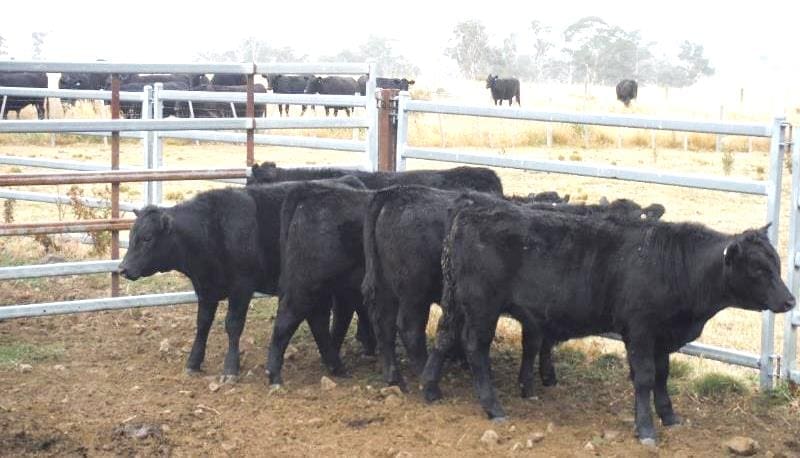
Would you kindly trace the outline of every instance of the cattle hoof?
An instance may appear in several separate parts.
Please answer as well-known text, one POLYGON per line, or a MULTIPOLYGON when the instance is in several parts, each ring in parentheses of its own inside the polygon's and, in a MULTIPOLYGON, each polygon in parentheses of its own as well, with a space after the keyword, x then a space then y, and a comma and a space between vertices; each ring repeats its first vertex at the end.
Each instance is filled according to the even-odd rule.
POLYGON ((233 384, 239 381, 239 376, 234 374, 224 374, 220 376, 219 381, 220 384, 233 384))
POLYGON ((509 420, 507 416, 495 416, 497 417, 494 417, 490 420, 494 423, 505 423, 509 420))
POLYGON ((442 393, 439 387, 434 385, 429 385, 424 387, 424 394, 425 400, 429 403, 434 402, 443 398, 442 393))
POLYGON ((655 448, 656 446, 656 440, 653 438, 643 438, 639 440, 641 444, 646 447, 655 448))
POLYGON ((555 376, 549 377, 550 376, 546 377, 542 377, 542 385, 546 387, 549 387, 557 385, 557 380, 555 376))
POLYGON ((185 373, 187 376, 194 377, 198 377, 202 375, 203 375, 203 371, 199 369, 187 368, 185 369, 185 373))
POLYGON ((528 383, 525 383, 520 385, 521 391, 521 398, 526 399, 530 399, 534 397, 534 390, 532 384, 528 383))
POLYGON ((677 426, 682 425, 684 422, 683 418, 676 414, 672 413, 673 414, 665 415, 662 419, 662 425, 666 427, 677 426))
POLYGON ((331 374, 334 376, 342 378, 351 378, 351 375, 344 366, 338 366, 338 367, 331 369, 331 374))

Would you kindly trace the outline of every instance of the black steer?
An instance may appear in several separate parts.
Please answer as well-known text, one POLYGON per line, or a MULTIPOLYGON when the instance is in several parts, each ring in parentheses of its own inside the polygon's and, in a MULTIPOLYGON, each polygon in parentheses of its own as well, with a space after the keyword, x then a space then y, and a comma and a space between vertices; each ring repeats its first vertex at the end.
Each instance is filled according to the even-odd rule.
MULTIPOLYGON (((0 72, 0 86, 7 87, 48 88, 48 79, 46 73, 42 72, 0 72)), ((22 96, 8 96, 6 99, 4 112, 0 113, 0 119, 6 119, 8 112, 15 111, 19 117, 19 111, 28 105, 32 104, 36 107, 38 119, 44 119, 45 115, 44 102, 44 97, 22 96)), ((4 96, 0 95, 0 102, 1 104, 4 96)))
MULTIPOLYGON (((403 91, 408 91, 411 85, 415 84, 415 80, 406 78, 398 78, 376 77, 376 88, 383 89, 397 89, 403 91)), ((366 75, 361 75, 357 81, 360 95, 366 95, 366 86, 368 79, 366 75)))
MULTIPOLYGON (((441 303, 442 286, 441 265, 442 246, 449 214, 462 193, 432 189, 420 186, 400 186, 379 190, 368 206, 364 224, 364 242, 365 272, 362 287, 365 305, 372 321, 383 367, 384 380, 391 385, 405 386, 397 365, 395 350, 395 337, 398 330, 415 374, 420 375, 427 359, 426 337, 425 333, 431 302, 441 303)), ((663 213, 663 207, 657 204, 645 209, 631 201, 619 200, 609 205, 565 205, 556 193, 549 192, 531 195, 526 198, 512 197, 513 201, 533 208, 607 217, 615 217, 638 220, 643 216, 658 219, 663 213)), ((555 375, 550 356, 552 345, 545 345, 539 360, 544 384, 549 385, 555 384, 555 375)), ((532 379, 521 380, 523 398, 532 396, 532 379)), ((469 193, 468 197, 475 201, 490 203, 498 197, 469 193)), ((530 359, 532 364, 535 355, 526 355, 523 360, 530 359)))
MULTIPOLYGON (((192 199, 169 208, 148 206, 137 212, 137 218, 130 232, 130 246, 119 267, 120 274, 131 280, 173 270, 179 271, 189 278, 198 297, 197 332, 187 363, 187 372, 198 373, 204 359, 207 339, 219 301, 228 298, 229 305, 226 320, 226 330, 229 341, 222 377, 222 381, 234 381, 239 373, 239 341, 245 322, 249 302, 256 291, 268 294, 277 294, 280 269, 280 210, 287 193, 302 183, 289 182, 241 189, 230 188, 203 192, 192 199)), ((332 181, 349 186, 364 187, 359 181, 351 176, 332 181)))
MULTIPOLYGON (((267 79, 269 87, 274 94, 303 94, 310 78, 317 78, 314 76, 302 75, 264 74, 267 79)), ((278 104, 279 112, 280 117, 284 115, 284 110, 287 117, 289 114, 289 104, 278 104)), ((306 111, 307 105, 301 105, 301 117, 306 111)))
POLYGON ((512 103, 512 99, 516 99, 517 104, 520 105, 520 83, 518 79, 514 78, 499 78, 498 75, 490 75, 487 77, 486 84, 486 88, 490 89, 494 104, 502 106, 503 101, 507 100, 510 107, 512 103))
POLYGON ((638 86, 637 81, 628 79, 622 79, 616 86, 616 95, 618 100, 623 102, 627 108, 632 100, 637 98, 638 86))
POLYGON ((643 444, 654 444, 656 436, 649 402, 653 394, 657 413, 665 426, 679 423, 667 391, 670 354, 698 337, 707 321, 727 306, 756 310, 788 311, 796 301, 781 279, 779 257, 766 236, 766 228, 733 235, 722 234, 697 224, 641 221, 637 224, 521 208, 510 204, 479 205, 473 203, 456 212, 446 238, 442 261, 444 282, 443 309, 435 344, 422 376, 426 399, 438 399, 443 356, 457 339, 459 330, 472 371, 480 402, 491 419, 506 418, 491 382, 489 349, 500 313, 507 313, 520 320, 534 346, 536 336, 551 335, 564 339, 613 331, 621 335, 625 344, 635 393, 635 430, 643 444))
MULTIPOLYGON (((358 92, 358 83, 354 78, 350 77, 328 76, 330 77, 315 77, 309 78, 307 85, 304 91, 307 94, 342 95, 354 95, 358 92)), ((345 106, 329 106, 325 105, 325 113, 328 117, 330 108, 334 110, 334 116, 338 116, 338 110, 343 109, 349 117, 353 107, 345 106)))

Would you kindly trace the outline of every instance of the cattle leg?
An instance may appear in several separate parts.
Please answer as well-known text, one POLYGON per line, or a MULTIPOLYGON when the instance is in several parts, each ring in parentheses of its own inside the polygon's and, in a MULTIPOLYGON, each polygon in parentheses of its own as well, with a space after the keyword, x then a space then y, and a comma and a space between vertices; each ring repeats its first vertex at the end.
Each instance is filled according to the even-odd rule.
POLYGON ((237 381, 240 368, 240 355, 239 348, 240 338, 244 328, 249 303, 253 294, 253 288, 238 288, 233 290, 229 297, 228 304, 228 311, 226 317, 225 325, 228 338, 228 351, 224 360, 223 373, 221 379, 221 383, 237 381))
POLYGON ((655 445, 656 433, 652 417, 651 396, 655 383, 655 364, 652 340, 645 337, 626 341, 626 350, 633 380, 635 400, 634 404, 635 414, 635 431, 641 443, 645 445, 655 445))
POLYGON ((213 322, 218 305, 217 301, 204 300, 201 296, 198 302, 196 330, 196 334, 190 354, 187 361, 186 372, 190 374, 197 374, 201 372, 201 365, 204 360, 208 335, 213 322))
POLYGON ((463 324, 463 318, 460 313, 453 311, 451 307, 443 307, 444 311, 439 321, 437 330, 436 339, 420 378, 423 387, 423 391, 426 401, 431 402, 443 398, 439 385, 441 378, 445 357, 457 343, 460 331, 463 324))
POLYGON ((382 375, 387 385, 395 385, 405 389, 405 382, 400 372, 396 355, 395 339, 397 332, 397 326, 398 304, 396 298, 390 297, 382 288, 378 288, 373 292, 377 296, 374 301, 368 304, 369 314, 375 334, 382 366, 382 375))
POLYGON ((539 353, 539 369, 540 377, 543 386, 553 386, 557 384, 557 380, 552 357, 554 343, 547 338, 543 338, 539 353))
POLYGON ((301 116, 303 116, 305 114, 307 107, 306 105, 302 105, 301 108, 301 116))
POLYGON ((348 375, 343 363, 340 358, 339 353, 339 349, 334 346, 329 330, 328 326, 330 310, 328 307, 318 308, 311 313, 307 319, 322 359, 332 375, 344 377, 348 375))
POLYGON ((287 292, 281 296, 271 339, 267 360, 266 371, 271 385, 280 385, 283 383, 281 371, 284 359, 284 354, 291 338, 304 318, 290 307, 290 301, 292 294, 287 292))
MULTIPOLYGON (((429 303, 403 306, 399 307, 399 316, 397 319, 399 326, 400 335, 402 339, 413 370, 418 377, 423 371, 428 355, 427 349, 426 330, 430 307, 429 303)), ((396 311, 394 316, 398 315, 396 311)))
POLYGON ((539 328, 535 323, 528 319, 521 320, 522 330, 522 343, 523 349, 518 382, 520 386, 521 393, 521 397, 525 399, 533 397, 534 373, 534 365, 535 359, 541 347, 542 341, 541 332, 539 328))
POLYGON ((655 375, 654 398, 655 408, 664 426, 671 426, 683 423, 681 417, 675 414, 667 388, 667 383, 669 372, 669 353, 665 352, 660 352, 656 354, 655 363, 655 375))
MULTIPOLYGON (((495 332, 499 313, 493 317, 488 316, 472 317, 467 317, 462 332, 465 350, 472 370, 474 384, 481 404, 490 419, 497 421, 506 421, 506 415, 497 397, 492 381, 490 355, 490 348, 495 332)), ((467 310, 475 310, 467 306, 467 310)))

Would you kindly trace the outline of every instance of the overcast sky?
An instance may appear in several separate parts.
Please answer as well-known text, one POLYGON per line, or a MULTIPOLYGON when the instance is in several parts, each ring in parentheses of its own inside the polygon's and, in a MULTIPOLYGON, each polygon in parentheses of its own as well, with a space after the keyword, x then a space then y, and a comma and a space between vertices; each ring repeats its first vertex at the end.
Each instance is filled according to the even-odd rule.
POLYGON ((558 30, 584 16, 594 15, 628 30, 640 29, 643 38, 667 45, 674 45, 686 39, 702 43, 720 78, 760 78, 764 75, 794 71, 795 82, 800 64, 799 37, 800 1, 712 2, 676 0, 655 2, 562 0, 554 2, 501 2, 479 1, 441 2, 410 0, 395 2, 356 2, 323 0, 195 3, 144 0, 123 3, 105 0, 56 2, 6 1, 2 7, 4 19, 0 34, 6 38, 9 54, 20 60, 31 58, 31 31, 48 32, 42 56, 50 60, 92 60, 99 58, 115 61, 157 62, 193 62, 199 52, 231 50, 248 35, 281 46, 289 45, 311 56, 333 54, 343 49, 355 47, 371 34, 393 39, 397 50, 425 70, 448 61, 442 54, 457 22, 469 19, 481 19, 497 46, 510 33, 525 30, 534 18, 558 30))

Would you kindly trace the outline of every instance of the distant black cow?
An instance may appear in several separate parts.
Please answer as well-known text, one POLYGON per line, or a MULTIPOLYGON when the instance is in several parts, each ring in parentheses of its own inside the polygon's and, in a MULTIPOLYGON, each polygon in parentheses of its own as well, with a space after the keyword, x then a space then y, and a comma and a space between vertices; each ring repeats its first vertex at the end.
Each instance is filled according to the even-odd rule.
MULTIPOLYGON (((409 91, 409 86, 415 84, 415 80, 404 78, 396 78, 376 77, 376 88, 385 89, 398 89, 402 91, 409 91)), ((366 86, 368 79, 367 75, 363 75, 358 78, 359 93, 362 95, 366 95, 366 86)))
MULTIPOLYGON (((137 218, 130 232, 130 246, 119 267, 120 274, 131 280, 177 269, 189 278, 198 297, 197 332, 187 363, 187 373, 198 373, 204 360, 207 339, 219 301, 228 298, 226 325, 229 343, 223 371, 223 381, 235 380, 239 373, 239 339, 245 323, 248 304, 255 291, 276 295, 280 270, 280 210, 287 193, 300 184, 292 182, 271 185, 213 190, 201 193, 192 199, 169 208, 148 206, 137 212, 137 218)), ((353 177, 331 180, 347 186, 362 187, 361 183, 353 177)))
POLYGON ((616 86, 616 95, 618 100, 623 102, 627 108, 632 100, 637 98, 638 86, 637 81, 628 79, 622 79, 616 86))
MULTIPOLYGON (((476 201, 489 203, 498 198, 477 193, 465 194, 416 186, 396 186, 378 191, 368 206, 364 224, 365 273, 362 286, 365 305, 373 324, 383 367, 384 380, 391 385, 405 385, 397 366, 394 341, 398 329, 415 374, 420 375, 427 358, 426 337, 425 331, 431 303, 441 303, 442 281, 440 262, 448 215, 459 198, 465 195, 476 201)), ((663 213, 663 206, 656 204, 644 209, 632 201, 618 200, 609 205, 566 205, 557 193, 530 194, 527 198, 511 197, 513 202, 535 208, 580 214, 629 219, 639 219, 643 216, 658 219, 663 213)), ((551 345, 543 346, 540 368, 548 386, 555 383, 555 374, 550 361, 551 345)), ((532 394, 532 380, 523 380, 522 395, 529 398, 532 394)), ((525 355, 524 359, 534 360, 535 355, 525 355)))
POLYGON ((247 184, 270 183, 285 181, 302 180, 340 177, 346 175, 353 175, 363 182, 368 189, 379 189, 395 185, 417 184, 442 189, 466 189, 498 194, 502 194, 502 185, 499 178, 495 172, 489 169, 480 167, 459 167, 442 170, 416 170, 401 172, 389 172, 383 171, 371 172, 333 168, 278 168, 274 162, 264 162, 251 166, 252 173, 247 179, 247 184))
MULTIPOLYGON (((231 102, 211 102, 197 101, 192 103, 192 111, 196 118, 244 117, 246 117, 246 103, 238 102, 232 103, 235 108, 235 113, 231 107, 231 102)), ((191 90, 199 91, 218 92, 247 92, 247 86, 221 86, 209 84, 192 87, 191 90)), ((255 117, 263 117, 266 109, 265 105, 261 104, 254 104, 254 113, 255 117)), ((267 93, 266 88, 261 84, 254 84, 254 93, 267 93)), ((181 102, 181 112, 184 117, 188 116, 188 102, 181 102)))
MULTIPOLYGON (((354 78, 350 77, 328 76, 330 77, 315 77, 309 78, 307 85, 304 91, 307 94, 344 95, 353 95, 358 93, 358 83, 354 78)), ((334 116, 338 116, 338 111, 341 109, 345 110, 347 116, 350 116, 352 107, 338 106, 325 106, 325 113, 328 117, 330 108, 334 110, 334 116)))
POLYGON ((106 88, 108 75, 100 73, 86 73, 75 72, 71 73, 62 73, 59 80, 59 89, 86 90, 101 90, 106 88))
POLYGON ((535 347, 535 336, 555 336, 560 340, 612 331, 621 335, 626 347, 635 394, 635 427, 642 444, 655 444, 656 434, 651 415, 651 393, 663 425, 668 426, 681 422, 673 410, 667 387, 670 354, 699 337, 706 322, 728 305, 752 310, 788 311, 796 301, 780 278, 780 261, 763 228, 732 235, 719 233, 696 223, 622 222, 528 209, 509 204, 484 205, 472 203, 456 212, 443 247, 443 311, 435 344, 422 376, 426 399, 438 399, 443 355, 455 343, 460 330, 481 404, 491 419, 505 419, 505 413, 497 398, 491 381, 489 351, 500 313, 507 313, 519 319, 535 347))
MULTIPOLYGON (((0 72, 0 86, 7 87, 48 88, 48 81, 46 73, 42 72, 0 72)), ((44 97, 22 96, 8 96, 6 100, 5 111, 0 114, 0 119, 6 119, 8 111, 16 111, 19 115, 19 111, 26 106, 32 104, 36 107, 38 119, 44 119, 45 115, 44 102, 44 97)), ((0 105, 4 97, 0 94, 0 105)))
MULTIPOLYGON (((130 119, 141 118, 142 101, 134 101, 120 100, 120 108, 124 117, 130 119)), ((163 102, 162 117, 175 116, 179 116, 181 112, 181 102, 168 100, 163 102)), ((122 83, 120 86, 120 92, 142 92, 146 86, 151 84, 144 81, 122 83)), ((162 82, 163 90, 187 91, 191 87, 184 81, 162 82)))
POLYGON ((487 77, 486 84, 486 88, 489 88, 495 105, 501 105, 502 107, 503 100, 507 100, 510 107, 514 97, 518 105, 520 105, 520 83, 518 79, 514 78, 499 78, 498 75, 490 75, 487 77))
POLYGON ((247 83, 247 75, 241 74, 214 74, 210 82, 210 84, 217 86, 245 86, 247 83))
MULTIPOLYGON (((274 94, 303 94, 308 84, 308 80, 316 76, 302 75, 265 74, 269 87, 274 94)), ((285 110, 286 115, 289 116, 289 104, 278 104, 279 111, 279 115, 283 116, 285 110)), ((302 104, 301 116, 305 113, 307 106, 302 104)))

